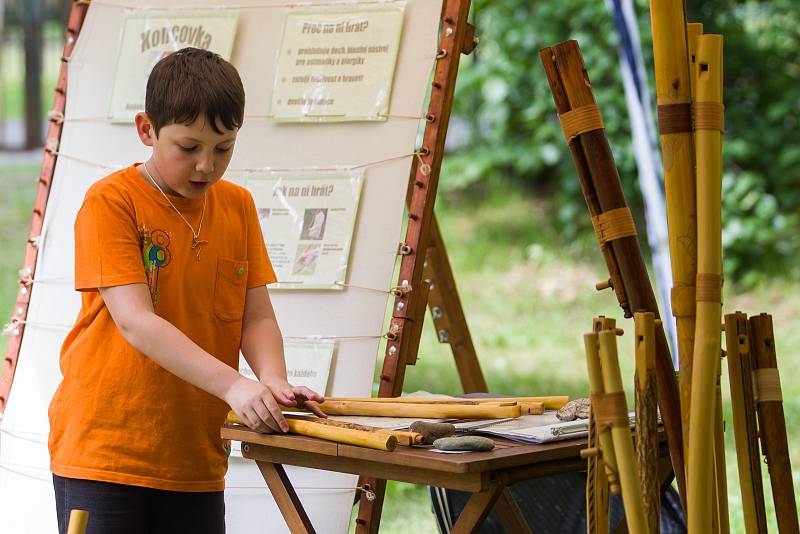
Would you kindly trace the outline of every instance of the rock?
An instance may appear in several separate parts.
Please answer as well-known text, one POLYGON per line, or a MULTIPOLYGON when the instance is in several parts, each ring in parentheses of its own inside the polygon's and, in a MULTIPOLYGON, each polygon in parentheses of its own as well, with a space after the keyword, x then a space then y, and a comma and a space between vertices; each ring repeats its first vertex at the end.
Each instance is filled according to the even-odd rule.
POLYGON ((449 423, 439 423, 420 421, 414 421, 409 428, 410 431, 422 434, 424 439, 423 443, 429 445, 438 439, 451 436, 455 434, 455 428, 453 424, 449 423))
POLYGON ((447 437, 437 439, 433 444, 435 448, 446 451, 488 451, 494 449, 494 441, 490 438, 479 436, 462 436, 460 437, 447 437))
POLYGON ((587 419, 589 415, 590 402, 588 398, 583 398, 570 401, 557 411, 556 417, 562 421, 571 421, 577 419, 587 419))

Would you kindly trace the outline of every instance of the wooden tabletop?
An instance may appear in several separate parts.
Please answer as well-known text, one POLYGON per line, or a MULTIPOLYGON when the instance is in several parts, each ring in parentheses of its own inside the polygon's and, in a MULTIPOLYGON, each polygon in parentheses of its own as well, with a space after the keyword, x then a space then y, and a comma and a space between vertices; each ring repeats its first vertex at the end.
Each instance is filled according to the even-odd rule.
POLYGON ((493 451, 452 454, 432 452, 429 448, 400 446, 390 452, 342 444, 320 439, 294 435, 261 434, 241 426, 227 425, 221 431, 222 438, 241 441, 243 456, 252 460, 357 474, 421 484, 433 485, 473 492, 485 489, 491 480, 501 475, 510 482, 563 472, 583 470, 586 464, 579 456, 579 450, 585 447, 585 438, 573 439, 543 444, 525 444, 494 437, 496 446, 493 451))

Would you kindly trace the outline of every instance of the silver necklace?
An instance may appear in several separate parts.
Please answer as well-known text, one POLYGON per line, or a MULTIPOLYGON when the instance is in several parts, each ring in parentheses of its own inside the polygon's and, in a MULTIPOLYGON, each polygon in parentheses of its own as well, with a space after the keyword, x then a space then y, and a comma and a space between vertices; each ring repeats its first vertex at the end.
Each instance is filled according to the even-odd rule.
POLYGON ((170 205, 190 229, 193 237, 191 248, 193 250, 197 249, 196 257, 196 261, 199 261, 200 257, 201 247, 209 242, 206 240, 200 240, 199 236, 201 231, 206 207, 207 193, 204 193, 203 200, 203 205, 199 225, 197 231, 196 231, 186 218, 171 201, 167 195, 153 178, 145 162, 142 165, 147 176, 151 182, 159 191, 164 197, 170 205))

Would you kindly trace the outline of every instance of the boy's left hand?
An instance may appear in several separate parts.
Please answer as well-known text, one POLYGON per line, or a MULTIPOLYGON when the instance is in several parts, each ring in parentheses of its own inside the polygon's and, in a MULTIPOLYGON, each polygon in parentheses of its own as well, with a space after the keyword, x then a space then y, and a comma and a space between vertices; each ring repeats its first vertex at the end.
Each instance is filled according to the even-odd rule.
POLYGON ((285 380, 278 378, 270 380, 262 380, 262 383, 270 389, 276 401, 285 406, 294 407, 305 409, 310 411, 319 417, 324 418, 328 416, 314 403, 323 403, 325 397, 304 386, 294 386, 290 384, 285 380))

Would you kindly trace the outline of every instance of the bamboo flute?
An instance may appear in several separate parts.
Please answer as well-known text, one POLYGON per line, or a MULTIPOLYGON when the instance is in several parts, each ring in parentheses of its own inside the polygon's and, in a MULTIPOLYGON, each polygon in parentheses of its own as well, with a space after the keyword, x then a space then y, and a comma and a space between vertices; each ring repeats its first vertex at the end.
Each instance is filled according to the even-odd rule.
POLYGON ((375 432, 393 436, 397 438, 398 444, 408 446, 422 444, 424 441, 424 437, 421 433, 397 430, 392 430, 346 422, 320 418, 307 418, 295 416, 289 416, 290 418, 295 419, 309 420, 318 424, 328 425, 341 428, 346 428, 370 432, 375 432))
POLYGON ((717 519, 716 523, 718 532, 726 534, 730 531, 727 483, 727 473, 725 455, 725 444, 724 437, 725 425, 722 407, 721 374, 722 362, 720 357, 720 361, 717 367, 715 394, 714 435, 714 462, 715 476, 714 497, 717 519))
MULTIPOLYGON (((599 432, 595 422, 594 411, 590 402, 589 419, 588 451, 582 454, 587 460, 586 499, 586 519, 587 534, 608 534, 609 528, 609 510, 610 502, 608 469, 604 460, 599 441, 599 432)), ((597 340, 596 335, 592 340, 594 348, 591 357, 587 348, 587 366, 591 366, 590 375, 593 379, 594 388, 600 392, 603 391, 599 357, 597 353, 597 340)), ((617 331, 615 319, 603 316, 593 318, 592 331, 596 333, 607 329, 617 331)), ((616 465, 613 459, 613 448, 609 437, 607 445, 612 464, 616 465)), ((616 487, 615 492, 619 492, 618 479, 613 475, 616 487)))
MULTIPOLYGON (((656 300, 636 238, 630 231, 633 224, 607 139, 602 129, 587 130, 576 135, 568 144, 574 160, 582 190, 590 213, 597 226, 601 250, 611 250, 619 275, 616 284, 623 284, 627 302, 619 302, 628 316, 631 310, 658 312, 656 300), (619 227, 615 224, 608 225, 612 216, 623 215, 624 237, 620 237, 619 227), (615 231, 605 232, 609 225, 615 231)), ((590 110, 596 105, 577 42, 569 41, 539 51, 546 72, 557 110, 562 119, 562 126, 568 113, 590 110)), ((679 396, 672 359, 662 325, 656 324, 656 370, 659 409, 666 432, 675 477, 682 499, 685 494, 685 473, 679 396)), ((610 270, 613 279, 614 271, 610 270)))
POLYGON ((315 405, 327 415, 341 415, 364 416, 393 417, 448 418, 482 419, 516 418, 521 415, 521 407, 515 404, 507 406, 491 405, 466 405, 438 404, 434 405, 407 403, 384 403, 349 401, 327 401, 315 405))
POLYGON ((800 532, 787 437, 786 428, 778 370, 772 320, 771 315, 763 314, 749 318, 750 344, 755 363, 756 405, 762 446, 769 472, 778 530, 782 534, 796 534, 800 532))
MULTIPOLYGON (((671 302, 673 315, 676 319, 680 373, 680 398, 683 426, 684 450, 688 452, 688 426, 691 391, 692 363, 695 326, 695 279, 697 267, 697 254, 696 195, 694 165, 694 148, 691 127, 691 105, 692 99, 684 0, 651 0, 650 4, 657 103, 667 210, 667 217, 673 285, 671 302)), ((702 33, 702 24, 693 31, 702 33)))
MULTIPOLYGON (((584 335, 584 342, 592 400, 606 394, 601 369, 601 362, 599 356, 599 342, 598 333, 593 332, 584 335)), ((616 457, 610 429, 597 427, 597 434, 600 450, 599 458, 602 458, 611 492, 619 495, 620 489, 616 457)))
POLYGON ((326 397, 326 402, 351 401, 366 402, 389 403, 434 404, 462 404, 469 405, 482 404, 515 403, 519 404, 526 403, 542 403, 545 409, 559 409, 569 402, 569 396, 531 396, 527 397, 491 397, 469 398, 425 397, 367 397, 361 398, 339 397, 326 397))
POLYGON ((721 215, 722 136, 722 36, 706 34, 699 38, 697 52, 695 122, 695 142, 697 153, 698 270, 696 285, 697 313, 692 378, 692 397, 690 411, 690 427, 688 480, 689 484, 688 527, 690 533, 712 532, 716 507, 712 500, 715 483, 714 468, 714 439, 708 439, 709 429, 713 432, 716 413, 716 380, 721 351, 721 300, 722 278, 721 215))
POLYGON ((627 413, 627 406, 623 389, 617 354, 616 335, 613 331, 605 330, 598 334, 599 348, 599 354, 604 387, 606 395, 619 395, 619 405, 615 407, 615 411, 622 411, 617 415, 622 421, 611 423, 611 433, 619 476, 628 528, 632 532, 646 534, 650 532, 644 511, 641 487, 637 472, 636 461, 627 413))
POLYGON ((758 433, 754 400, 747 316, 741 312, 725 315, 725 328, 726 346, 731 394, 731 406, 744 520, 746 534, 767 534, 766 516, 758 442, 758 433))
POLYGON ((635 330, 635 358, 636 362, 635 383, 636 437, 636 454, 642 488, 644 510, 650 532, 657 533, 659 529, 660 491, 657 470, 658 463, 657 420, 657 398, 655 368, 655 330, 654 313, 638 313, 634 313, 635 330))
POLYGON ((88 525, 89 517, 89 512, 84 510, 72 509, 70 512, 67 534, 85 534, 88 525))
MULTIPOLYGON (((378 450, 393 451, 397 445, 397 437, 379 432, 370 432, 323 424, 309 420, 286 418, 290 433, 334 441, 340 443, 366 447, 378 450)), ((232 410, 227 417, 226 422, 241 425, 246 425, 232 410)))

